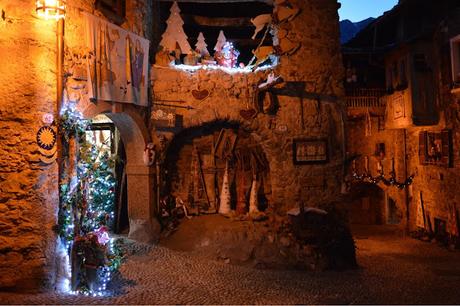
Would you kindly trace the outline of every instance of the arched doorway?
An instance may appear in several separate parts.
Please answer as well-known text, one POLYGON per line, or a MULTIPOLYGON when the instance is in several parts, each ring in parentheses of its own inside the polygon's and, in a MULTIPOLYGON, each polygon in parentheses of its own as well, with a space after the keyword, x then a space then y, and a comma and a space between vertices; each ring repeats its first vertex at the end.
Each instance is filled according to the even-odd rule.
POLYGON ((361 183, 357 184, 354 184, 350 192, 350 200, 347 204, 346 208, 350 224, 369 225, 381 225, 387 223, 386 216, 386 199, 385 192, 379 187, 374 184, 366 183, 361 183))
POLYGON ((262 211, 268 207, 271 199, 271 190, 270 167, 262 147, 251 132, 243 127, 239 123, 223 120, 217 120, 212 122, 203 123, 202 125, 186 129, 174 136, 165 154, 163 177, 162 195, 170 195, 180 198, 191 207, 199 211, 208 213, 217 212, 226 168, 228 169, 228 179, 230 187, 231 201, 231 208, 238 213, 248 212, 248 204, 253 183, 257 180, 257 197, 258 209, 262 211))
POLYGON ((92 105, 81 111, 85 119, 91 119, 100 114, 107 116, 117 129, 121 138, 124 149, 126 163, 124 169, 126 176, 126 189, 128 206, 129 228, 128 238, 146 243, 151 243, 157 240, 159 236, 159 227, 158 222, 155 217, 155 173, 153 168, 145 165, 143 159, 143 153, 146 146, 150 141, 150 136, 144 121, 134 106, 100 101, 92 105))

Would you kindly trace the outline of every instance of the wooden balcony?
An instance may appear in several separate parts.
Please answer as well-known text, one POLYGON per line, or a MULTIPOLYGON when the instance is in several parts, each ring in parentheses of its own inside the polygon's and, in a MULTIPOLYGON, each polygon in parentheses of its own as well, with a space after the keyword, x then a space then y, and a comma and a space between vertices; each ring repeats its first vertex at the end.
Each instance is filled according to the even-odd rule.
POLYGON ((352 108, 386 108, 385 90, 380 88, 346 88, 346 93, 345 100, 347 109, 352 108))

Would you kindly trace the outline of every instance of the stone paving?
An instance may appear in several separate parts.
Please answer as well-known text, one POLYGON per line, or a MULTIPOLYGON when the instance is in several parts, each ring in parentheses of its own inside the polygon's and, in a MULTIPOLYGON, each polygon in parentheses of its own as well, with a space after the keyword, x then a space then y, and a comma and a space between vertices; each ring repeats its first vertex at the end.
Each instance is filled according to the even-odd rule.
POLYGON ((51 293, 45 294, 24 294, 0 293, 0 303, 5 304, 351 304, 460 304, 460 296, 457 291, 460 286, 460 252, 451 252, 434 244, 423 242, 384 231, 372 235, 356 233, 360 269, 351 271, 337 272, 317 272, 266 270, 259 270, 212 261, 162 247, 153 247, 129 256, 121 270, 124 281, 119 283, 124 293, 110 298, 94 298, 56 295, 51 293))

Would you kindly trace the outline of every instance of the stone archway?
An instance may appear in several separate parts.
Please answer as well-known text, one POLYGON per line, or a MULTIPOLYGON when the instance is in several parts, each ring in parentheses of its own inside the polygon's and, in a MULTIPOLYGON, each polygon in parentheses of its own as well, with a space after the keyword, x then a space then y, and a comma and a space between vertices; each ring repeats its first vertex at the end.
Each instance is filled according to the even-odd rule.
POLYGON ((155 242, 158 238, 160 228, 158 222, 155 217, 155 201, 156 197, 154 189, 155 179, 155 173, 153 168, 145 165, 143 159, 143 152, 146 144, 150 142, 150 136, 143 120, 135 106, 99 101, 95 104, 91 104, 81 112, 84 118, 90 119, 99 114, 103 114, 110 118, 118 129, 124 145, 126 156, 127 191, 128 197, 129 238, 140 242, 149 243, 155 242))
POLYGON ((214 120, 205 122, 182 130, 173 137, 170 141, 164 157, 164 177, 162 187, 162 196, 169 195, 177 197, 194 206, 201 206, 196 202, 204 201, 213 209, 218 207, 219 197, 222 187, 222 183, 227 161, 230 185, 237 182, 232 191, 232 208, 241 207, 242 203, 249 201, 249 191, 251 190, 254 176, 257 178, 259 210, 265 211, 272 202, 271 197, 272 185, 270 171, 270 162, 260 137, 254 130, 238 121, 222 120, 214 120), (231 157, 222 151, 228 139, 232 144, 231 157), (204 196, 196 198, 198 190, 201 186, 204 196), (191 195, 193 200, 189 201, 191 195))
POLYGON ((349 196, 351 201, 348 204, 346 208, 350 222, 351 224, 370 225, 381 225, 386 224, 386 211, 385 207, 386 203, 385 198, 385 191, 376 185, 368 183, 359 183, 352 186, 349 196))

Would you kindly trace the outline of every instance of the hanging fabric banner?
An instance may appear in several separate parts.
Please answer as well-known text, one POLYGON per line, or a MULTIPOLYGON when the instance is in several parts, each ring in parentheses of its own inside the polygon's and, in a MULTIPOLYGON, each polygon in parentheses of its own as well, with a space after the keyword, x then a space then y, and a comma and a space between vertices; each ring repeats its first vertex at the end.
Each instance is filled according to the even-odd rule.
POLYGON ((143 106, 148 106, 147 85, 148 87, 148 70, 149 40, 132 33, 91 14, 83 13, 85 17, 86 29, 86 44, 89 49, 87 56, 88 82, 88 92, 91 99, 127 103, 131 103, 143 106))
POLYGON ((372 136, 372 119, 370 113, 368 108, 365 117, 365 136, 368 137, 372 136))

